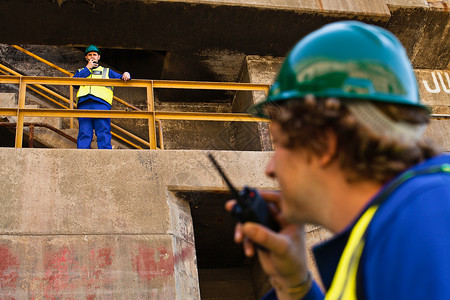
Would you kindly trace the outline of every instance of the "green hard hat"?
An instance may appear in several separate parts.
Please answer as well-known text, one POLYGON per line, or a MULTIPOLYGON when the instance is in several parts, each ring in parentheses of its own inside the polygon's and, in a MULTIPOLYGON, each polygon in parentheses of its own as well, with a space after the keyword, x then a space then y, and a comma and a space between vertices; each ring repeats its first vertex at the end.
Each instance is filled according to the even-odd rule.
POLYGON ((375 101, 424 107, 420 102, 417 84, 413 69, 405 51, 399 40, 390 32, 380 27, 356 21, 343 21, 329 24, 311 33, 298 42, 289 53, 283 64, 274 84, 273 84, 265 101, 253 107, 252 112, 265 118, 262 108, 267 104, 295 98, 302 98, 309 94, 318 97, 332 97, 348 99, 364 99, 375 101))
POLYGON ((100 55, 101 53, 99 49, 94 45, 89 45, 87 48, 86 46, 85 53, 86 54, 90 52, 96 52, 100 55))

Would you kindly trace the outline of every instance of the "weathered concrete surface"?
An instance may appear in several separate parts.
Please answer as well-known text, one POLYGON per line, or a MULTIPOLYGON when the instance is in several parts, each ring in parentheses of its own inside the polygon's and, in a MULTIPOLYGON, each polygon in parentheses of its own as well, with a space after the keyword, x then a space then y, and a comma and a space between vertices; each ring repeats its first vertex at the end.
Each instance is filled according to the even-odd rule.
MULTIPOLYGON (((244 63, 242 74, 240 80, 241 82, 261 84, 272 84, 284 59, 279 57, 263 57, 254 55, 252 56, 247 56, 244 63)), ((268 123, 261 122, 255 123, 235 123, 236 133, 236 150, 262 150, 267 151, 272 149, 271 141, 269 136, 268 127, 268 123)), ((232 112, 247 112, 250 107, 255 104, 265 100, 266 94, 260 90, 253 92, 237 92, 232 104, 232 112)))
MULTIPOLYGON (((4 148, 0 150, 1 178, 0 244, 1 268, 0 280, 7 288, 1 291, 1 298, 10 295, 17 297, 72 297, 83 300, 94 296, 133 299, 153 298, 160 299, 199 299, 199 293, 193 230, 189 204, 173 195, 178 190, 224 189, 223 183, 211 166, 204 151, 111 151, 89 150, 15 149, 4 148)), ((237 183, 244 182, 257 187, 275 188, 274 183, 263 176, 261 168, 267 161, 270 153, 240 152, 219 152, 216 156, 225 166, 232 180, 237 183)))
MULTIPOLYGON (((431 108, 433 114, 443 114, 450 115, 450 71, 446 70, 439 70, 417 69, 414 70, 417 81, 420 97, 425 105, 431 108)), ((243 82, 272 84, 283 61, 281 58, 254 56, 247 56, 242 79, 243 82)), ((450 118, 434 118, 425 134, 446 151, 450 151, 450 118)), ((260 137, 252 140, 257 140, 255 148, 269 150, 271 146, 267 131, 267 124, 259 123, 256 125, 246 125, 247 141, 252 137, 260 137), (265 145, 264 148, 260 145, 265 145)), ((264 93, 252 92, 254 93, 238 93, 233 103, 233 111, 238 112, 244 111, 253 104, 261 102, 265 99, 264 93)))
MULTIPOLYGON (((243 6, 270 9, 283 9, 296 11, 313 10, 324 12, 333 12, 331 13, 339 12, 345 14, 355 14, 372 15, 387 18, 389 15, 389 10, 384 0, 367 1, 361 0, 351 2, 343 0, 332 1, 328 0, 316 1, 312 0, 303 1, 293 0, 218 0, 185 0, 182 2, 197 4, 201 3, 215 5, 220 5, 243 6)), ((171 0, 162 0, 166 2, 171 0)))
MULTIPOLYGON (((141 0, 120 1, 92 0, 53 1, 33 0, 17 0, 15 1, 3 1, 0 5, 1 16, 0 20, 0 42, 14 44, 61 45, 74 45, 83 46, 94 43, 106 48, 139 49, 165 51, 177 54, 185 53, 191 55, 197 52, 197 59, 201 57, 200 53, 231 53, 237 58, 247 54, 283 56, 293 44, 306 34, 329 22, 346 19, 355 19, 380 25, 394 31, 415 57, 414 62, 419 68, 441 68, 449 64, 448 51, 449 23, 448 0, 441 1, 435 0, 424 1, 414 0, 383 0, 333 1, 329 0, 289 1, 274 0, 270 1, 232 0, 145 1, 141 0), (90 33, 93 27, 97 29, 94 39, 90 33), (432 52, 429 45, 433 45, 432 52)), ((183 74, 166 69, 167 74, 183 74)), ((164 69, 170 64, 171 60, 164 61, 164 69)))
POLYGON ((425 135, 432 140, 438 145, 440 146, 443 151, 450 152, 450 118, 439 118, 437 119, 433 119, 425 133, 425 135))
MULTIPOLYGON (((167 120, 161 120, 163 130, 164 140, 164 145, 165 149, 184 149, 221 150, 235 150, 235 132, 233 122, 201 121, 167 120)), ((193 112, 220 113, 231 113, 231 106, 230 102, 217 101, 211 100, 211 102, 180 102, 182 101, 168 102, 158 101, 155 106, 157 110, 162 111, 193 112)))
POLYGON ((449 52, 450 54, 450 43, 448 43, 450 36, 450 15, 449 10, 450 2, 446 1, 430 0, 426 1, 414 0, 386 0, 391 12, 391 16, 385 28, 394 33, 401 41, 405 47, 410 58, 415 68, 422 69, 446 69, 450 61, 449 52))
MULTIPOLYGON (((415 70, 415 74, 418 82, 420 96, 425 105, 429 106, 434 114, 441 114, 450 115, 450 71, 444 70, 415 70)), ((425 134, 425 135, 431 139, 437 144, 441 146, 443 150, 450 151, 450 117, 444 118, 433 118, 431 123, 425 134)))
MULTIPOLYGON (((132 151, 29 149, 0 148, 1 179, 0 246, 0 282, 4 288, 0 292, 0 297, 31 298, 69 297, 75 299, 113 298, 122 299, 200 299, 196 251, 195 247, 200 241, 194 241, 194 231, 189 203, 177 196, 177 191, 226 191, 224 184, 206 157, 206 151, 132 151)), ((266 152, 239 152, 217 151, 215 156, 223 165, 232 181, 238 185, 244 183, 260 188, 277 188, 274 182, 266 178, 262 171, 272 153, 266 152)), ((207 277, 204 287, 206 295, 214 296, 211 285, 223 286, 223 281, 233 278, 238 287, 252 288, 254 294, 263 294, 268 287, 265 277, 260 271, 243 267, 231 269, 226 273, 202 270, 207 277)), ((217 250, 208 254, 219 260, 226 259, 228 243, 232 243, 232 218, 221 208, 223 218, 229 218, 230 226, 220 222, 211 234, 220 232, 220 227, 226 226, 230 227, 229 237, 222 237, 222 245, 216 245, 217 250)), ((312 240, 308 239, 308 246, 328 237, 328 233, 317 234, 317 228, 311 228, 307 231, 314 231, 312 240)), ((241 290, 234 299, 248 299, 243 296, 251 292, 241 290)), ((206 212, 219 216, 220 212, 206 212)), ((224 286, 235 286, 229 282, 224 286)))
POLYGON ((450 70, 415 70, 415 74, 417 79, 419 90, 421 98, 426 105, 430 105, 435 113, 450 113, 450 70))

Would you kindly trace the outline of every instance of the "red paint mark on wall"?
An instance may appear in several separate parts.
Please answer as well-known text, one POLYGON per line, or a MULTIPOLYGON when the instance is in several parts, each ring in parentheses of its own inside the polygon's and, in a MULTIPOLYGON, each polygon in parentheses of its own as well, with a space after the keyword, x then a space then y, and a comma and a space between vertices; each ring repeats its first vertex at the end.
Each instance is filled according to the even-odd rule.
POLYGON ((133 269, 137 272, 140 278, 149 281, 157 277, 166 276, 171 276, 174 272, 174 257, 165 247, 151 248, 143 246, 139 248, 139 253, 132 258, 133 269))
POLYGON ((90 260, 89 258, 90 265, 90 269, 94 275, 98 277, 106 267, 108 267, 112 264, 113 260, 112 249, 108 248, 97 248, 99 249, 94 249, 90 251, 90 260))
POLYGON ((176 264, 181 263, 187 259, 190 260, 194 259, 194 253, 193 246, 189 246, 187 247, 183 247, 180 251, 175 254, 175 262, 176 264))
POLYGON ((45 266, 44 264, 45 271, 44 280, 46 284, 45 289, 45 298, 52 298, 50 299, 60 298, 62 291, 73 290, 75 286, 75 281, 81 277, 79 265, 77 259, 74 254, 73 250, 67 247, 64 247, 56 253, 50 253, 45 256, 45 266))
POLYGON ((8 247, 4 246, 0 246, 0 275, 1 299, 14 299, 15 290, 19 276, 18 272, 20 263, 18 258, 12 253, 8 247))
POLYGON ((101 288, 105 288, 108 284, 112 282, 113 280, 108 272, 105 272, 108 267, 112 264, 113 260, 113 256, 112 249, 108 248, 98 248, 90 250, 89 263, 89 267, 87 277, 87 286, 88 292, 87 299, 92 300, 96 298, 96 294, 95 291, 101 288))

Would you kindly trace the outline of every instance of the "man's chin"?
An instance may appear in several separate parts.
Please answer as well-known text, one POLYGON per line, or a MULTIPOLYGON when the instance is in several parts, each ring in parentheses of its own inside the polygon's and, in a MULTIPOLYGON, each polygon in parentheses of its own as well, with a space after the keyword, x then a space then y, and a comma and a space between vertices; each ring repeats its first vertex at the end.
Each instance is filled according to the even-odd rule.
POLYGON ((286 220, 290 223, 298 223, 298 217, 293 210, 289 209, 290 208, 283 207, 283 215, 286 220))
POLYGON ((286 220, 288 222, 292 224, 299 224, 299 225, 307 223, 305 216, 302 214, 297 212, 293 209, 283 206, 282 210, 283 214, 283 216, 286 220))

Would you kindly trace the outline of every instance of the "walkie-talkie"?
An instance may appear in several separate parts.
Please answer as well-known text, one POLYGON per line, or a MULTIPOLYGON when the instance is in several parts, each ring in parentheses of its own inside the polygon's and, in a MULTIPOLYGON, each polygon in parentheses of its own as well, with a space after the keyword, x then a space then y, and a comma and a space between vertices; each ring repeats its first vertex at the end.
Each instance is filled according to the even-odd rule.
POLYGON ((239 222, 244 223, 248 221, 259 223, 275 231, 279 232, 279 225, 272 216, 266 203, 256 189, 245 186, 239 193, 231 183, 216 160, 211 153, 207 155, 227 185, 233 197, 237 200, 237 204, 233 208, 231 212, 232 216, 239 222))

